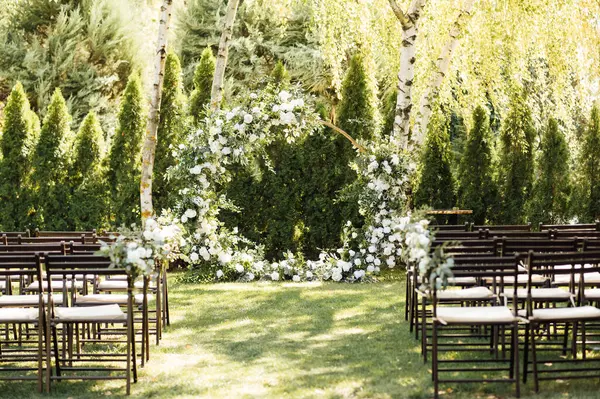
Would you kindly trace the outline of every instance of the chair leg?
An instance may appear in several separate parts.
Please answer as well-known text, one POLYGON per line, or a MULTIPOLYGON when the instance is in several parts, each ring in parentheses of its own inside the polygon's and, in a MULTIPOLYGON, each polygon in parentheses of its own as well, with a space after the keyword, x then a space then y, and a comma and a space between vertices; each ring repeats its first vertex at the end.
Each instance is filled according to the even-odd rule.
POLYGON ((539 384, 538 375, 537 362, 536 339, 536 326, 532 324, 531 327, 531 338, 532 360, 532 366, 534 382, 534 389, 537 394, 539 391, 539 384))
POLYGON ((512 351, 514 354, 514 361, 515 383, 516 397, 519 398, 520 396, 520 389, 519 366, 519 351, 518 328, 518 323, 515 323, 512 333, 512 351))
POLYGON ((565 323, 563 340, 563 344, 562 355, 566 357, 567 351, 568 340, 569 334, 569 322, 565 323))
POLYGON ((530 325, 526 325, 525 328, 524 346, 524 350, 523 355, 524 355, 523 364, 523 381, 524 385, 527 382, 528 370, 529 345, 529 343, 530 325))
POLYGON ((439 386, 438 365, 438 355, 437 324, 435 320, 433 320, 432 325, 432 373, 434 389, 434 399, 438 399, 439 397, 438 390, 439 386))
MULTIPOLYGON (((52 325, 52 336, 54 349, 54 353, 56 370, 56 374, 59 378, 61 376, 60 363, 59 355, 59 351, 56 325, 52 325)), ((63 328, 64 330, 64 325, 63 328)))

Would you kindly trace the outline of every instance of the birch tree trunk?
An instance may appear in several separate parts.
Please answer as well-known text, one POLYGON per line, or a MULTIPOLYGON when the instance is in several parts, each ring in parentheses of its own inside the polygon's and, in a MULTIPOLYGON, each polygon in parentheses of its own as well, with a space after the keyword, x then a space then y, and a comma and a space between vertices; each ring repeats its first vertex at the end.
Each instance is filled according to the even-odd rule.
POLYGON ((427 0, 413 0, 405 14, 395 0, 389 0, 390 6, 401 23, 402 27, 402 45, 400 57, 400 70, 398 74, 398 92, 392 136, 393 142, 397 143, 401 148, 407 148, 410 135, 410 118, 412 107, 412 88, 414 77, 414 65, 416 57, 416 48, 415 44, 418 33, 418 19, 427 0))
POLYGON ((224 24, 220 40, 211 92, 211 110, 217 110, 220 108, 223 96, 223 85, 228 55, 228 47, 233 31, 233 26, 240 0, 229 0, 227 7, 224 24))
POLYGON ((147 124, 147 129, 142 151, 142 163, 140 193, 142 225, 144 225, 147 218, 151 217, 154 213, 152 201, 152 181, 157 139, 157 134, 160 112, 160 106, 167 48, 167 37, 172 10, 172 4, 173 0, 163 0, 160 12, 160 20, 159 25, 157 51, 155 55, 155 70, 154 79, 151 96, 151 102, 147 124))
POLYGON ((449 30, 449 39, 445 44, 437 60, 436 70, 420 101, 419 107, 419 111, 415 125, 413 144, 417 146, 421 145, 425 139, 427 128, 432 112, 432 103, 448 71, 451 62, 452 56, 459 42, 459 36, 461 33, 464 25, 471 14, 474 2, 474 0, 466 0, 457 18, 449 30))

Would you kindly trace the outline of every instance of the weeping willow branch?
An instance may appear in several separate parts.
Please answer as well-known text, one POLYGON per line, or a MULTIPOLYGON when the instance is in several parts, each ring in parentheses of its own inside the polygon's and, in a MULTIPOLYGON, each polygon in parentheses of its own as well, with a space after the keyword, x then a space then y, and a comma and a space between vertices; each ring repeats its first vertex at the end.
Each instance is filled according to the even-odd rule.
POLYGON ((327 121, 322 120, 318 120, 319 123, 323 125, 332 129, 338 133, 342 135, 350 141, 355 148, 356 148, 362 153, 366 152, 365 148, 363 147, 357 142, 346 132, 338 127, 327 121))

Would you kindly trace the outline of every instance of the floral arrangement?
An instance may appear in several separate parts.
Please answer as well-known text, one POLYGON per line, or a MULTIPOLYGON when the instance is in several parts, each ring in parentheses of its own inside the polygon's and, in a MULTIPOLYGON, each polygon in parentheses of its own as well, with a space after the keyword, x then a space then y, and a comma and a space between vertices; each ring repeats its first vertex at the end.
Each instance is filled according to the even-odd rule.
POLYGON ((298 90, 275 92, 271 87, 262 92, 250 94, 237 108, 210 113, 206 118, 202 128, 189 133, 186 139, 187 144, 172 150, 179 163, 169 170, 169 178, 182 182, 185 186, 179 193, 182 199, 175 212, 180 215, 177 220, 186 232, 186 238, 181 246, 182 258, 206 279, 245 281, 262 280, 284 280, 300 281, 321 280, 344 281, 364 281, 379 273, 382 267, 393 268, 397 265, 412 263, 423 265, 423 271, 438 270, 441 276, 445 275, 445 256, 430 256, 431 235, 425 221, 414 222, 406 213, 406 193, 416 167, 407 153, 398 153, 394 145, 368 143, 369 152, 359 154, 353 167, 359 176, 354 189, 366 225, 359 230, 348 224, 345 229, 342 249, 322 252, 317 260, 307 260, 288 251, 280 262, 270 262, 265 259, 261 246, 239 235, 237 229, 228 229, 217 219, 221 209, 236 209, 221 192, 220 188, 232 178, 228 167, 234 164, 247 164, 252 157, 263 155, 265 147, 281 135, 291 142, 304 134, 313 134, 319 127, 319 119, 310 106, 310 99, 305 100, 298 90))
POLYGON ((157 219, 147 219, 143 230, 122 230, 119 235, 110 237, 113 242, 101 242, 101 247, 97 254, 108 257, 111 261, 111 267, 125 268, 128 274, 135 279, 141 276, 155 276, 160 262, 173 260, 179 258, 180 244, 186 244, 183 235, 184 231, 176 220, 167 214, 157 219))

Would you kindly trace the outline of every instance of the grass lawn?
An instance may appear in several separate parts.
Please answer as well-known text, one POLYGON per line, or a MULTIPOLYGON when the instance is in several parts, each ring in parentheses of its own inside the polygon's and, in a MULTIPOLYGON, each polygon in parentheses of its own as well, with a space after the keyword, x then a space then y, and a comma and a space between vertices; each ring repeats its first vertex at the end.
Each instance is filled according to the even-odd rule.
MULTIPOLYGON (((420 357, 418 344, 408 332, 408 326, 403 317, 403 300, 404 286, 402 281, 376 284, 283 284, 260 283, 246 284, 170 285, 172 323, 158 348, 153 347, 151 361, 141 372, 140 381, 133 386, 132 397, 200 398, 430 398, 433 391, 428 365, 424 365, 420 357)), ((533 396, 531 383, 524 387, 522 398, 600 398, 600 381, 596 380, 541 384, 541 394, 533 396)), ((123 381, 105 382, 63 382, 53 385, 52 397, 75 398, 111 396, 124 396, 123 381)), ((444 387, 446 398, 505 398, 513 396, 513 386, 504 384, 475 384, 444 387)), ((0 382, 0 398, 41 397, 35 393, 35 385, 28 382, 0 382)))

